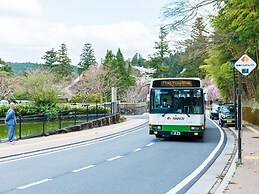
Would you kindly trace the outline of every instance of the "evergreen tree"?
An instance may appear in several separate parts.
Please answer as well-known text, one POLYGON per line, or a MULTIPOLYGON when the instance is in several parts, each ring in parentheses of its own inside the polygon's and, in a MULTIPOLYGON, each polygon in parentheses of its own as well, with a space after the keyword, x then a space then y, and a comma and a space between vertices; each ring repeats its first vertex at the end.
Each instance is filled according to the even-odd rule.
POLYGON ((0 73, 3 74, 11 74, 9 75, 13 74, 13 72, 12 68, 5 63, 5 61, 1 60, 1 57, 0 59, 0 73))
POLYGON ((82 72, 86 70, 92 65, 96 64, 96 59, 94 55, 94 52, 92 48, 90 43, 86 43, 84 46, 83 51, 82 49, 82 54, 80 56, 80 61, 78 65, 79 69, 79 73, 81 74, 82 72))
POLYGON ((174 54, 171 53, 167 59, 166 58, 165 65, 168 66, 168 70, 169 71, 165 72, 165 77, 179 77, 181 72, 183 71, 184 67, 184 66, 180 59, 180 55, 178 52, 174 54))
POLYGON ((165 75, 168 70, 168 66, 165 65, 165 61, 168 57, 168 56, 171 52, 169 49, 169 41, 167 41, 166 37, 168 34, 164 28, 160 27, 160 30, 159 41, 155 42, 154 50, 155 48, 156 50, 156 52, 152 55, 154 56, 150 56, 150 60, 148 62, 148 66, 156 69, 156 72, 152 75, 155 77, 165 77, 165 75))
POLYGON ((45 55, 41 58, 46 61, 43 64, 43 68, 48 70, 56 72, 58 67, 58 63, 57 62, 58 58, 57 53, 54 49, 55 48, 50 49, 52 50, 46 51, 45 55))
POLYGON ((61 78, 62 78, 66 77, 72 73, 73 69, 71 65, 71 60, 68 56, 68 50, 65 44, 61 44, 60 48, 57 53, 58 55, 57 62, 58 60, 58 65, 56 71, 57 75, 61 78))
POLYGON ((185 40, 183 44, 185 48, 184 52, 181 53, 181 60, 185 67, 185 71, 180 75, 183 77, 198 77, 202 79, 204 78, 206 74, 204 69, 202 68, 204 64, 204 60, 208 57, 208 42, 209 38, 206 35, 207 31, 202 18, 197 18, 192 28, 192 32, 191 35, 192 39, 185 40))
POLYGON ((107 81, 105 81, 106 88, 112 87, 116 86, 116 81, 115 83, 116 77, 115 69, 116 71, 114 64, 115 59, 115 55, 113 54, 111 50, 107 50, 103 64, 103 68, 106 73, 105 74, 104 76, 103 74, 103 79, 107 81))
MULTIPOLYGON (((124 56, 119 48, 115 56, 112 52, 113 51, 107 51, 104 61, 103 67, 106 73, 103 77, 102 79, 106 80, 105 84, 105 88, 109 88, 111 91, 111 87, 116 87, 117 89, 118 98, 122 100, 123 93, 131 86, 135 84, 135 79, 132 75, 132 67, 130 62, 124 60, 124 56)), ((110 94, 109 90, 107 94, 110 94)))
POLYGON ((142 54, 136 53, 133 57, 131 61, 131 64, 134 65, 142 67, 146 67, 146 60, 140 55, 142 54))
POLYGON ((117 88, 118 96, 121 97, 122 97, 122 95, 129 87, 134 85, 135 84, 135 80, 132 76, 132 67, 130 62, 126 62, 124 59, 124 57, 120 49, 118 49, 114 63, 116 76, 118 81, 117 82, 117 88))

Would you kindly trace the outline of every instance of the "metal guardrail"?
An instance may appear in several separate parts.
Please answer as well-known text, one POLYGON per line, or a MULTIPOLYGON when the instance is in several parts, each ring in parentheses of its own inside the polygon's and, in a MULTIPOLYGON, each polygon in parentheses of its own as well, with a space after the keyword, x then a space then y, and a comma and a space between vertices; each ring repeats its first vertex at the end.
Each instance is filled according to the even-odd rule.
MULTIPOLYGON (((95 106, 95 111, 90 113, 89 109, 90 105, 85 103, 85 111, 79 110, 75 108, 75 109, 63 111, 31 115, 17 116, 17 123, 15 133, 15 137, 19 139, 46 135, 46 133, 67 127, 80 124, 85 123, 105 117, 114 114, 115 111, 113 109, 114 106, 113 103, 107 103, 102 105, 98 105, 97 102, 95 106), (98 107, 103 106, 105 110, 110 110, 106 112, 98 112, 98 107)), ((0 120, 0 139, 7 139, 7 128, 4 123, 5 119, 3 116, 0 120)))

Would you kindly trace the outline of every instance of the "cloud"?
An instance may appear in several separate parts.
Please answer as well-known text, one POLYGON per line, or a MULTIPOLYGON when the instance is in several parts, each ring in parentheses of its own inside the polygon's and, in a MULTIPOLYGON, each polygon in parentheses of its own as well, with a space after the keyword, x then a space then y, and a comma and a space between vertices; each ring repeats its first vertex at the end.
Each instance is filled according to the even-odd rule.
POLYGON ((91 43, 97 59, 104 58, 107 50, 113 50, 114 54, 120 48, 125 58, 126 59, 131 58, 136 53, 141 53, 144 57, 152 51, 155 38, 149 30, 141 22, 132 22, 126 21, 108 25, 93 25, 89 26, 85 25, 80 25, 71 27, 61 23, 48 22, 48 21, 37 18, 36 19, 26 18, 0 17, 0 26, 5 30, 0 30, 0 57, 4 60, 21 62, 23 61, 42 62, 41 58, 47 50, 53 49, 58 50, 62 42, 67 45, 69 56, 72 60, 73 64, 78 64, 84 43, 91 43))
MULTIPOLYGON (((37 0, 0 0, 0 58, 6 61, 17 62, 25 62, 29 61, 34 62, 43 62, 41 58, 45 53, 47 51, 53 48, 57 51, 62 43, 67 45, 69 57, 71 58, 74 65, 78 64, 83 47, 85 43, 91 43, 93 50, 98 61, 102 58, 104 58, 107 50, 112 50, 115 55, 119 47, 126 59, 131 58, 136 53, 140 53, 145 57, 153 51, 154 42, 157 38, 146 25, 138 21, 121 21, 116 23, 112 23, 104 25, 76 25, 72 26, 61 22, 50 21, 46 11, 37 0)), ((143 3, 143 0, 138 0, 139 3, 143 3)))
POLYGON ((41 15, 43 10, 41 5, 35 0, 0 0, 0 15, 6 14, 4 15, 8 15, 17 16, 21 15, 26 16, 37 15, 41 15))
POLYGON ((138 22, 133 22, 126 21, 118 23, 109 25, 87 26, 79 26, 73 29, 75 36, 81 40, 85 40, 85 42, 89 42, 95 45, 98 45, 98 47, 102 47, 106 49, 112 50, 120 48, 123 52, 129 52, 135 49, 135 53, 138 52, 145 52, 144 54, 150 50, 151 45, 155 38, 151 33, 142 23, 138 22))

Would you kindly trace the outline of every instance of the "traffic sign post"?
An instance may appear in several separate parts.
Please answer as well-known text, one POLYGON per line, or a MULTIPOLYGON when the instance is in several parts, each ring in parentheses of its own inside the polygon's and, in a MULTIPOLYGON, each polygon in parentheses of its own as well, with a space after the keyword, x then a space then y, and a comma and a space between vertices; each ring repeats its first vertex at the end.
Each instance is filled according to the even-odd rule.
POLYGON ((238 120, 238 124, 236 123, 234 124, 238 126, 238 163, 240 164, 242 163, 241 156, 241 137, 242 119, 242 115, 241 117, 242 111, 242 102, 241 104, 242 98, 241 99, 242 91, 241 85, 242 81, 242 75, 243 75, 247 76, 257 65, 248 55, 244 55, 234 64, 235 68, 239 71, 238 82, 238 117, 237 115, 238 120))
POLYGON ((235 68, 243 75, 247 76, 256 66, 256 63, 247 55, 243 55, 235 64, 235 68))

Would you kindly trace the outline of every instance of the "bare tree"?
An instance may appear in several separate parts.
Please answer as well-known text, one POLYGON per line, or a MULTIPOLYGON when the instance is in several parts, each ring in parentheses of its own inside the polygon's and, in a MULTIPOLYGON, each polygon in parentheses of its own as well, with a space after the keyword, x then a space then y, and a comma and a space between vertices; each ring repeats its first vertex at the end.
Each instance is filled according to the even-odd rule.
POLYGON ((198 14, 199 9, 204 7, 208 5, 215 5, 220 1, 214 0, 198 0, 194 1, 190 0, 174 0, 169 3, 163 8, 162 13, 164 20, 170 20, 170 22, 169 23, 164 25, 165 28, 169 30, 179 30, 182 26, 187 24, 195 18, 198 14))
POLYGON ((10 77, 4 74, 0 74, 0 100, 5 99, 9 99, 13 97, 14 92, 14 88, 15 78, 10 77))
POLYGON ((146 77, 138 77, 135 86, 131 86, 128 90, 124 92, 123 96, 122 96, 124 101, 132 103, 136 103, 146 101, 146 99, 148 92, 148 79, 147 81, 146 77))
POLYGON ((83 71, 83 75, 78 84, 78 91, 79 91, 81 95, 85 96, 90 93, 98 93, 99 85, 100 83, 98 79, 98 71, 97 66, 92 66, 90 69, 84 72, 83 71))

